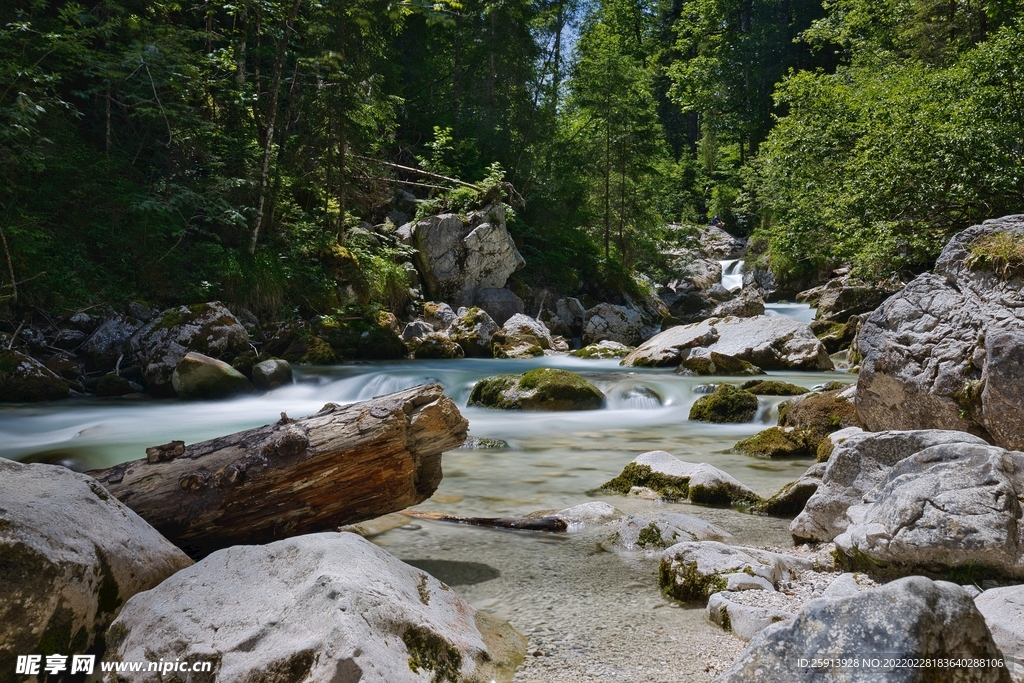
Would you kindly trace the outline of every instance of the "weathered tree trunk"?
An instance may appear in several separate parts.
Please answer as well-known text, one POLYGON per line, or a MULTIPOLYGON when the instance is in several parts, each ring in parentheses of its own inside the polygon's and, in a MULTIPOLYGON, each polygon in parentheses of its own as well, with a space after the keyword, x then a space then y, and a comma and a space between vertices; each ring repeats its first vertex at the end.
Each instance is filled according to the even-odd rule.
POLYGON ((441 453, 463 444, 469 425, 439 384, 421 386, 349 406, 326 405, 319 413, 296 421, 283 416, 277 423, 185 447, 178 442, 146 450, 148 457, 90 473, 114 495, 192 557, 202 557, 218 549, 239 544, 265 543, 296 535, 332 529, 397 511, 429 498, 442 480, 441 453))

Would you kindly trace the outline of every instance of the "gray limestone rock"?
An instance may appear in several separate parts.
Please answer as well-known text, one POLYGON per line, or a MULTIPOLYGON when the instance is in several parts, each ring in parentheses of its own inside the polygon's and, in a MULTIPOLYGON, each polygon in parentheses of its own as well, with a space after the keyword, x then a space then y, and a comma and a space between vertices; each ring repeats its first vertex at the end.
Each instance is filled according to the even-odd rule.
POLYGON ((179 361, 172 374, 171 383, 177 396, 184 399, 203 399, 222 398, 237 394, 252 392, 253 387, 249 380, 236 369, 224 362, 195 352, 189 352, 179 361))
POLYGON ((290 384, 293 380, 293 374, 291 366, 287 361, 280 359, 270 359, 254 364, 252 371, 252 383, 256 389, 263 391, 290 384))
POLYGON ((152 588, 177 571, 191 565, 192 561, 125 505, 119 502, 92 478, 60 466, 38 464, 24 465, 0 458, 0 618, 0 667, 4 680, 13 680, 16 656, 41 653, 84 654, 103 633, 129 597, 152 588))
POLYGON ((171 379, 177 365, 187 353, 193 351, 211 358, 229 361, 239 354, 250 350, 248 333, 240 322, 222 303, 215 301, 207 303, 183 306, 166 310, 132 337, 132 344, 137 350, 141 363, 142 373, 150 392, 159 395, 171 394, 171 379))
MULTIPOLYGON (((525 653, 525 639, 507 623, 477 611, 436 578, 402 562, 357 535, 349 533, 321 533, 291 538, 266 545, 232 547, 215 553, 128 602, 107 633, 106 661, 177 660, 211 662, 215 680, 269 683, 273 681, 361 681, 365 683, 509 680, 525 653)), ((148 673, 117 674, 124 683, 150 681, 148 673)))
POLYGON ((628 346, 635 346, 641 341, 644 324, 641 313, 634 308, 606 303, 602 303, 588 310, 585 315, 582 340, 585 345, 594 344, 606 340, 615 341, 628 346))
POLYGON ((836 445, 827 463, 821 483, 789 528, 795 539, 828 542, 846 530, 849 524, 847 510, 853 506, 861 504, 870 492, 885 481, 891 468, 902 460, 930 447, 943 444, 986 444, 979 438, 962 432, 930 430, 857 433, 836 445))
POLYGON ((502 288, 484 288, 477 291, 475 296, 474 305, 482 309, 488 313, 498 326, 503 326, 509 318, 517 314, 525 314, 525 303, 512 291, 502 288))
POLYGON ((428 292, 433 298, 450 302, 457 306, 469 306, 473 304, 480 289, 502 289, 511 274, 525 266, 525 261, 517 249, 505 226, 504 208, 499 204, 493 204, 464 218, 454 214, 446 214, 428 217, 412 226, 410 240, 417 250, 416 263, 424 279, 428 292))
POLYGON ((877 659, 935 658, 1002 659, 980 613, 966 592, 955 584, 915 576, 898 580, 881 587, 838 599, 816 599, 804 605, 793 620, 768 626, 753 639, 733 666, 718 679, 724 683, 818 683, 824 679, 856 683, 924 683, 928 681, 942 681, 970 683, 1010 683, 1006 667, 990 666, 973 668, 849 667, 823 674, 821 668, 811 666, 810 661, 816 658, 836 658, 877 659))
POLYGON ((868 429, 953 429, 987 436, 997 445, 1013 449, 1024 449, 1024 276, 1018 271, 997 272, 991 263, 972 258, 972 246, 1001 232, 1024 239, 1024 216, 1010 216, 984 222, 952 237, 936 262, 936 273, 924 273, 879 307, 862 325, 856 346, 863 359, 858 382, 857 409, 868 429))
POLYGON ((807 325, 787 318, 762 316, 745 318, 713 318, 697 323, 671 328, 655 336, 642 344, 621 362, 624 366, 658 367, 678 365, 687 349, 705 346, 711 351, 741 359, 767 370, 797 369, 802 370, 832 370, 833 365, 824 347, 807 325))
POLYGON ((1018 585, 986 590, 974 598, 975 605, 984 618, 994 641, 1006 659, 1008 668, 1015 682, 1024 680, 1024 586, 1018 585))

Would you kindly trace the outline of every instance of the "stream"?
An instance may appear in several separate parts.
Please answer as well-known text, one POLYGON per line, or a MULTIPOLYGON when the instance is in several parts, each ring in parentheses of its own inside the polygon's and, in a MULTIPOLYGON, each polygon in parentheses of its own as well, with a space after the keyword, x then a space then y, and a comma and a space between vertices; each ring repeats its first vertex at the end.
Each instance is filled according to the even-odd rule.
MULTIPOLYGON (((0 456, 25 461, 64 462, 89 470, 144 456, 145 447, 178 439, 191 443, 276 421, 282 411, 294 417, 315 413, 326 403, 351 403, 428 382, 440 382, 470 421, 470 435, 508 441, 508 449, 454 450, 443 455, 444 478, 436 494, 416 509, 466 516, 521 516, 537 510, 555 510, 594 500, 605 500, 629 514, 651 517, 665 511, 680 511, 707 519, 732 533, 739 544, 789 545, 788 520, 751 515, 733 509, 662 503, 599 493, 597 489, 640 453, 661 448, 686 461, 712 463, 767 497, 798 476, 811 464, 806 459, 769 461, 731 452, 732 444, 776 422, 779 398, 762 396, 760 412, 750 424, 720 425, 688 422, 688 411, 710 379, 677 375, 670 369, 625 369, 615 360, 580 360, 564 355, 525 360, 402 361, 301 368, 296 383, 261 396, 214 402, 159 401, 148 399, 74 399, 60 403, 10 407, 0 411, 0 456), (552 413, 508 412, 465 407, 473 383, 487 375, 522 372, 539 366, 563 368, 583 375, 609 396, 607 408, 591 411, 552 413)), ((705 681, 727 665, 744 644, 705 622, 702 609, 682 608, 660 596, 657 585, 657 557, 630 556, 601 551, 592 533, 556 534, 497 530, 407 518, 372 539, 394 555, 444 580, 475 606, 509 620, 528 638, 528 656, 515 681, 705 681)), ((848 373, 771 372, 769 377, 811 388, 829 380, 854 381, 848 373)), ((784 308, 775 315, 793 315, 784 308)))

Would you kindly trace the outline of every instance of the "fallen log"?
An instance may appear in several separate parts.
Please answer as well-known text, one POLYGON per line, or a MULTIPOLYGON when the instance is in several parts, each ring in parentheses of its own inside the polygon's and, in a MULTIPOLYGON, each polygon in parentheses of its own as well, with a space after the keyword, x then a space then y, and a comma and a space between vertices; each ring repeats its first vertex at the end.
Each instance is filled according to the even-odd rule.
POLYGON ((90 473, 117 498, 195 559, 231 545, 266 543, 296 535, 333 529, 407 508, 429 498, 442 480, 441 453, 463 444, 469 425, 438 384, 420 386, 345 407, 329 404, 312 416, 293 421, 283 414, 280 422, 185 447, 179 442, 147 449, 147 457, 90 473))
POLYGON ((414 518, 484 527, 519 530, 555 532, 563 532, 567 530, 568 524, 564 519, 549 516, 531 517, 498 518, 464 517, 442 513, 406 510, 402 514, 414 518))

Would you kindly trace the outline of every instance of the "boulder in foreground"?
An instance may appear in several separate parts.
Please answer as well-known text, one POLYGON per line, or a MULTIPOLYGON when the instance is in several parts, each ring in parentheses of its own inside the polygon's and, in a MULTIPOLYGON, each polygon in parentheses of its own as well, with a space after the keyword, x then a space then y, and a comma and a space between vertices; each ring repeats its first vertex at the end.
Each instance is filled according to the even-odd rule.
MULTIPOLYGON (((448 587, 422 571, 403 563, 354 533, 323 533, 287 539, 264 546, 236 546, 217 552, 129 602, 108 631, 106 661, 176 660, 211 663, 211 680, 261 683, 296 681, 327 681, 373 683, 483 681, 509 681, 525 653, 526 640, 505 622, 475 610, 448 587)), ((152 680, 148 674, 119 673, 119 682, 132 683, 152 680)))
POLYGON ((17 655, 86 653, 103 633, 127 600, 137 593, 151 589, 172 574, 192 564, 190 559, 132 511, 119 502, 92 478, 58 466, 39 464, 24 465, 0 458, 0 617, 0 667, 5 680, 12 680, 17 655))
POLYGON ((835 658, 878 659, 957 658, 1001 661, 1003 657, 993 640, 984 620, 966 591, 955 584, 915 576, 898 580, 881 587, 842 598, 812 600, 801 609, 794 620, 768 626, 750 642, 735 664, 718 679, 724 683, 818 683, 823 680, 840 680, 852 683, 924 683, 929 682, 1010 683, 1010 677, 1004 665, 972 668, 893 668, 850 667, 823 674, 821 667, 800 666, 800 659, 835 658))

